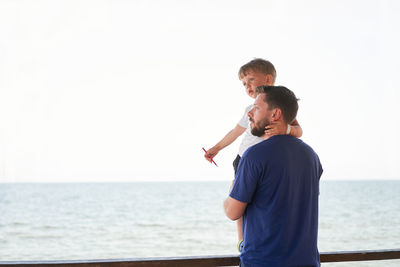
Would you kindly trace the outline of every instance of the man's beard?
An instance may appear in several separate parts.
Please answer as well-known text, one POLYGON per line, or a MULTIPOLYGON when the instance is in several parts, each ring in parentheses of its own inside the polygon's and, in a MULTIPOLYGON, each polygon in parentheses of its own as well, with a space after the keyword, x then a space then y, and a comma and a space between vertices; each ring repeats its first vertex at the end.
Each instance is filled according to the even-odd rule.
POLYGON ((249 121, 253 122, 253 127, 251 129, 251 133, 255 136, 261 137, 262 136, 265 134, 265 130, 266 126, 270 125, 270 123, 268 119, 264 119, 263 121, 258 121, 260 122, 256 123, 252 120, 249 121))

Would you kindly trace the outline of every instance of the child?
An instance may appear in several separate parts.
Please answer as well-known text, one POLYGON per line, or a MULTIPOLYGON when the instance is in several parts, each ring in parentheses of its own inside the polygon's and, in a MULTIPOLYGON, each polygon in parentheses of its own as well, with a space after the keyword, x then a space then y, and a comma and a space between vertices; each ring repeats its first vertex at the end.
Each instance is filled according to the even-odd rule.
MULTIPOLYGON (((206 160, 212 162, 212 160, 218 153, 221 150, 232 143, 241 135, 245 132, 245 134, 240 145, 238 154, 233 163, 235 175, 241 157, 248 148, 264 140, 263 139, 252 135, 250 131, 248 113, 252 108, 253 104, 246 108, 242 117, 236 126, 232 130, 228 132, 224 138, 206 152, 205 155, 206 160)), ((256 58, 241 67, 238 74, 240 79, 244 86, 247 94, 252 98, 255 99, 257 95, 256 88, 262 85, 274 85, 276 76, 276 70, 272 63, 264 59, 256 58)), ((267 136, 271 136, 281 134, 289 134, 300 138, 302 134, 302 129, 295 118, 291 125, 287 125, 284 129, 280 128, 273 124, 268 126, 265 131, 267 136)), ((242 221, 240 218, 237 222, 237 226, 239 242, 238 247, 240 252, 240 245, 242 241, 242 221)))

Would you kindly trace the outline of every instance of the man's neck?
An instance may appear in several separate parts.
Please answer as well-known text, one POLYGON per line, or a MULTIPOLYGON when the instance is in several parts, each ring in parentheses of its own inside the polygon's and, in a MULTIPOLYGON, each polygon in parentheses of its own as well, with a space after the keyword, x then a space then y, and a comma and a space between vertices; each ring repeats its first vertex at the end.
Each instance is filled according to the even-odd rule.
POLYGON ((277 135, 282 135, 287 134, 283 132, 284 130, 282 129, 285 129, 286 131, 287 125, 285 122, 279 121, 275 121, 277 122, 272 123, 271 128, 272 128, 276 129, 273 131, 276 133, 268 136, 265 134, 260 137, 265 140, 266 140, 271 137, 277 135))

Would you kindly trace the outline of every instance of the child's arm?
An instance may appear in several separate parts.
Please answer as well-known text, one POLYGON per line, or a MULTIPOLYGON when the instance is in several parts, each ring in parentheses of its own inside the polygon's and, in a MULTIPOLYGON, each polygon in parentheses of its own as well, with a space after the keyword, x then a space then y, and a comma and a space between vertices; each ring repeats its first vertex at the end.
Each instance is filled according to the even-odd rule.
POLYGON ((291 126, 290 129, 289 135, 291 135, 295 137, 300 138, 302 135, 303 131, 296 118, 290 125, 291 126))
POLYGON ((228 132, 222 140, 221 140, 214 146, 208 150, 207 151, 205 155, 205 159, 211 162, 211 159, 215 157, 218 153, 221 150, 232 143, 241 135, 245 132, 246 128, 242 127, 238 123, 235 128, 228 132))
POLYGON ((267 137, 270 137, 274 135, 283 135, 288 134, 294 136, 298 138, 302 136, 303 131, 296 118, 290 125, 289 133, 287 133, 289 127, 287 126, 281 127, 277 127, 279 126, 273 123, 272 123, 266 127, 265 133, 267 137))

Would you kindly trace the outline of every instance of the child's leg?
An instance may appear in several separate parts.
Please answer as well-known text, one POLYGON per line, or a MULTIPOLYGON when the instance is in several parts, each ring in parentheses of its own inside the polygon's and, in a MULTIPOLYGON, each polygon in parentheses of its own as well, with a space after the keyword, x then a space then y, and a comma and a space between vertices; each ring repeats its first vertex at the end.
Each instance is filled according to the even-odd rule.
POLYGON ((238 241, 237 248, 240 253, 242 252, 243 246, 243 238, 242 221, 242 217, 237 220, 237 227, 238 237, 238 241))
POLYGON ((238 237, 238 241, 239 241, 243 240, 242 225, 242 217, 238 219, 237 222, 237 227, 238 237))
MULTIPOLYGON (((242 240, 243 240, 242 225, 242 218, 240 218, 237 220, 237 224, 238 242, 238 250, 240 251, 239 245, 242 240)), ((238 154, 233 163, 234 172, 236 177, 236 173, 238 166, 239 162, 241 158, 238 154)))

